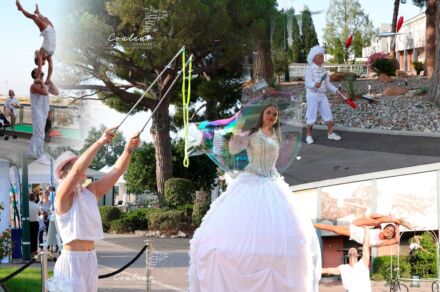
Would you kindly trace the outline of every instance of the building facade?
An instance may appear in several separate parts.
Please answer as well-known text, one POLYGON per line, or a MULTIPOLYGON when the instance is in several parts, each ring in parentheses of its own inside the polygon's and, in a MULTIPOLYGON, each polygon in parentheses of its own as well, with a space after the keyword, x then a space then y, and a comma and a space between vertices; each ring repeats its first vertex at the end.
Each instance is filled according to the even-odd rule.
MULTIPOLYGON (((400 29, 399 34, 393 37, 384 37, 373 40, 372 45, 363 49, 363 58, 367 58, 372 54, 378 52, 383 52, 389 54, 391 53, 391 44, 394 40, 395 44, 396 57, 400 65, 400 70, 405 71, 411 74, 416 74, 414 69, 413 62, 419 61, 424 62, 425 58, 426 23, 426 13, 422 13, 405 21, 400 29)), ((391 31, 391 24, 382 24, 379 29, 381 33, 391 31)))

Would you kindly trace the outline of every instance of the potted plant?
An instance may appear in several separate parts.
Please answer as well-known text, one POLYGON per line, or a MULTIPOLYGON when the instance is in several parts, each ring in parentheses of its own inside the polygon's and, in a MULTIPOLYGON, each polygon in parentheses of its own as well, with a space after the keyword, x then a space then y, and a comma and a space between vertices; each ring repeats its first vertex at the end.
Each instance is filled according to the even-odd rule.
POLYGON ((417 76, 419 76, 421 71, 425 70, 424 69, 424 63, 422 62, 413 62, 414 70, 415 68, 417 76))

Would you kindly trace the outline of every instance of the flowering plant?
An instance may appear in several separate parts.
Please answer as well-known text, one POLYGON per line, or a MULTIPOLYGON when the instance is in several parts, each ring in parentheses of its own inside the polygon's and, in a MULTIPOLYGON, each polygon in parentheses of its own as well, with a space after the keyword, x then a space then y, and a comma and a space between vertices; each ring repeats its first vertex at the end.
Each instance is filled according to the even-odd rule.
POLYGON ((11 234, 10 230, 6 230, 0 234, 0 259, 1 259, 7 256, 11 255, 12 251, 11 238, 11 234))
POLYGON ((374 53, 368 57, 367 64, 370 66, 374 64, 375 62, 376 61, 380 59, 384 59, 388 57, 389 56, 385 53, 381 52, 376 52, 378 53, 374 53))

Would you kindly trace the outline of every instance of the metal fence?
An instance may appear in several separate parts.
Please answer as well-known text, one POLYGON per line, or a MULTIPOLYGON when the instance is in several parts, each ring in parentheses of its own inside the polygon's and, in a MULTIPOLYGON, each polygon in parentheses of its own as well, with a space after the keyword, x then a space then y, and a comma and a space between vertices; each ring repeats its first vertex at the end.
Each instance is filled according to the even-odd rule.
MULTIPOLYGON (((367 74, 368 72, 368 66, 363 64, 327 64, 323 66, 330 72, 351 72, 355 73, 360 76, 360 75, 367 74)), ((304 78, 305 74, 304 75, 305 70, 308 66, 308 64, 302 63, 293 63, 289 65, 289 74, 291 78, 304 78)))

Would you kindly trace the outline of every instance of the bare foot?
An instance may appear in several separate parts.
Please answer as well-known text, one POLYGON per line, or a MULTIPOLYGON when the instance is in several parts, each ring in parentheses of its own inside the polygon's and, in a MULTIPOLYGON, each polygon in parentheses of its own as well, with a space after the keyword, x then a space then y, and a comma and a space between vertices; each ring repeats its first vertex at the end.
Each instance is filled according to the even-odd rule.
POLYGON ((18 1, 20 0, 16 0, 16 5, 18 10, 20 11, 24 10, 23 9, 20 2, 18 1))

